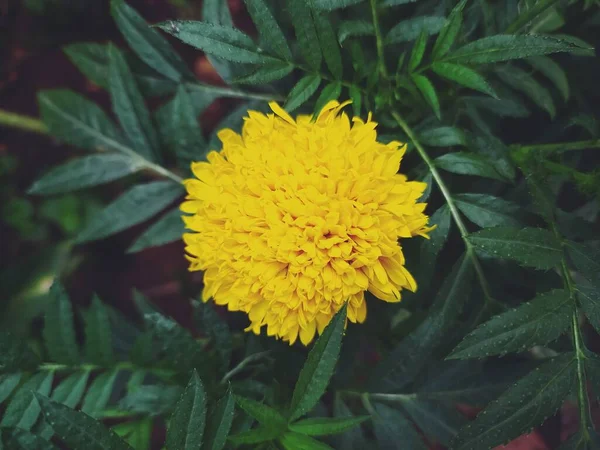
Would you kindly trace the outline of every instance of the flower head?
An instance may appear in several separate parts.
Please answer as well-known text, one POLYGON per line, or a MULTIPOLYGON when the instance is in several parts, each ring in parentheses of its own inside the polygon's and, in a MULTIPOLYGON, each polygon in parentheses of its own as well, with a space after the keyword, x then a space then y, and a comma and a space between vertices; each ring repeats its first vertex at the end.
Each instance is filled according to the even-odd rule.
POLYGON ((247 329, 259 334, 264 325, 268 335, 278 337, 292 344, 299 338, 306 345, 321 332, 344 303, 348 302, 348 320, 362 323, 367 315, 364 293, 367 289, 378 298, 390 302, 399 302, 402 289, 416 291, 417 283, 405 267, 405 260, 399 240, 419 235, 426 237, 428 217, 424 214, 426 203, 417 203, 427 185, 408 180, 398 172, 406 146, 396 141, 385 144, 377 142, 376 125, 369 116, 366 122, 355 116, 352 120, 340 110, 347 104, 333 101, 327 104, 316 118, 301 114, 295 120, 274 102, 270 104, 274 113, 264 114, 249 110, 241 135, 229 129, 218 132, 224 149, 208 153, 208 162, 192 163, 194 178, 185 181, 188 195, 182 206, 186 227, 191 231, 183 235, 191 270, 204 270, 203 301, 213 298, 218 305, 227 305, 229 310, 247 312, 251 323, 247 329))

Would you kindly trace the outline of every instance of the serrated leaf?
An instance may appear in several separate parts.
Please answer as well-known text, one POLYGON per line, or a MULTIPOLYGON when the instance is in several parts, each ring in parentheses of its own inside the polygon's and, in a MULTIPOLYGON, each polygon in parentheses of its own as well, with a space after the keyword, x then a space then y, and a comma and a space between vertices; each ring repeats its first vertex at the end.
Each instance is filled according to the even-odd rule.
POLYGON ((316 91, 321 83, 321 78, 317 75, 307 75, 299 80, 297 84, 291 90, 286 101, 285 108, 289 112, 293 111, 305 103, 316 91))
POLYGON ((53 402, 46 397, 36 393, 35 397, 43 412, 44 418, 52 427, 57 435, 74 450, 132 450, 131 447, 114 433, 92 418, 84 413, 75 411, 66 406, 53 402))
POLYGON ((128 155, 114 153, 90 155, 75 159, 53 168, 31 186, 27 193, 41 195, 49 195, 60 194, 111 182, 122 178, 143 169, 145 164, 141 158, 133 158, 128 155))
POLYGON ((202 383, 196 371, 194 371, 189 382, 176 406, 169 422, 166 441, 167 448, 174 450, 194 450, 202 447, 206 415, 206 394, 202 383))
POLYGON ((530 112, 522 103, 511 98, 490 98, 478 96, 467 96, 462 98, 465 103, 474 107, 483 109, 500 117, 505 117, 524 118, 529 116, 530 112))
POLYGON ((456 39, 460 30, 462 23, 462 11, 466 3, 466 0, 461 0, 452 10, 444 25, 440 31, 432 50, 432 59, 436 60, 444 56, 449 51, 456 39))
POLYGON ((494 161, 490 158, 483 155, 463 152, 456 152, 442 155, 434 160, 436 166, 449 172, 464 175, 473 175, 497 180, 506 182, 510 180, 499 173, 495 166, 494 161))
POLYGON ((114 370, 109 372, 103 373, 93 380, 84 398, 81 410, 92 417, 97 417, 101 415, 100 413, 105 409, 112 394, 116 379, 118 374, 118 370, 114 370))
POLYGON ((251 417, 261 424, 269 428, 283 430, 287 427, 287 423, 284 417, 279 412, 263 403, 258 402, 254 400, 236 395, 235 398, 236 404, 251 417))
POLYGON ((201 329, 212 339, 213 345, 219 357, 219 367, 224 373, 230 365, 233 345, 232 335, 227 324, 216 312, 212 305, 198 302, 194 302, 194 313, 197 318, 196 322, 200 325, 201 329))
POLYGON ((242 32, 234 28, 218 24, 196 21, 170 21, 156 25, 163 30, 172 35, 183 42, 205 52, 233 62, 256 64, 264 64, 270 62, 277 62, 277 59, 268 56, 260 52, 258 48, 251 38, 242 32))
POLYGON ((19 371, 14 373, 0 374, 0 404, 2 404, 11 394, 18 385, 21 379, 22 375, 19 371))
POLYGON ((551 58, 543 56, 536 56, 534 57, 528 58, 527 62, 535 69, 540 72, 554 84, 561 94, 564 100, 567 101, 570 93, 569 82, 565 71, 555 62, 551 58))
POLYGON ((415 84, 429 105, 433 110, 437 118, 440 119, 441 115, 439 101, 438 96, 434 87, 427 77, 417 74, 412 74, 412 79, 415 84))
POLYGON ((457 206, 469 220, 483 228, 499 226, 511 226, 516 227, 520 226, 520 222, 518 218, 521 213, 521 208, 515 203, 500 198, 485 194, 464 193, 466 194, 458 194, 454 196, 454 201, 457 206))
POLYGON ((100 300, 97 296, 93 296, 91 305, 84 314, 85 334, 85 351, 86 359, 95 364, 107 366, 114 362, 114 355, 112 343, 112 333, 109 315, 107 308, 100 300))
POLYGON ((511 352, 524 351, 536 345, 544 345, 555 340, 570 326, 573 309, 573 303, 569 295, 565 290, 559 289, 542 294, 516 308, 503 313, 482 324, 467 336, 463 340, 453 351, 449 357, 458 359, 479 358, 495 355, 504 355, 511 352))
POLYGON ((7 331, 0 331, 0 370, 4 371, 23 370, 33 370, 40 364, 40 359, 31 349, 25 340, 19 338, 7 331))
POLYGON ((420 263, 417 269, 419 274, 419 280, 427 281, 431 279, 439 253, 446 243, 449 234, 451 223, 451 214, 449 209, 446 205, 442 205, 430 218, 430 224, 437 227, 429 233, 429 240, 421 242, 420 246, 419 259, 420 263))
POLYGON ((208 450, 222 450, 225 445, 233 421, 235 405, 235 400, 229 388, 226 393, 209 412, 207 419, 203 449, 208 450))
POLYGON ((316 440, 308 436, 301 434, 292 432, 288 432, 283 435, 280 440, 281 444, 285 450, 333 450, 330 446, 326 444, 316 440))
POLYGON ((467 147, 481 154, 490 160, 490 163, 494 165, 495 170, 507 181, 514 181, 516 176, 516 168, 515 164, 508 155, 510 154, 510 149, 499 139, 493 135, 486 132, 487 133, 473 134, 470 133, 466 135, 467 141, 467 147))
POLYGON ((131 7, 121 0, 113 0, 111 3, 111 13, 119 29, 128 43, 130 47, 134 50, 141 60, 167 78, 179 83, 182 78, 192 78, 192 74, 187 66, 171 46, 157 31, 150 27, 142 17, 131 7))
POLYGON ((15 427, 28 430, 35 424, 40 414, 40 408, 31 391, 38 392, 44 395, 48 395, 51 389, 54 376, 53 372, 50 371, 45 373, 43 372, 35 374, 24 383, 15 394, 6 409, 0 422, 0 427, 15 427))
POLYGON ((369 419, 369 416, 356 416, 358 417, 338 418, 311 418, 298 421, 289 425, 290 430, 298 433, 313 436, 320 436, 340 433, 357 426, 369 419))
POLYGON ((561 244, 549 230, 534 228, 526 228, 522 229, 505 227, 497 227, 485 229, 469 235, 468 240, 475 248, 494 257, 514 260, 522 266, 547 270, 559 266, 562 258, 561 244))
POLYGON ((582 308, 591 325, 600 333, 600 293, 597 287, 590 287, 578 285, 577 287, 579 300, 582 308))
POLYGON ((329 101, 333 100, 337 100, 341 94, 342 86, 340 82, 334 81, 326 85, 322 90, 315 104, 313 112, 313 118, 316 118, 322 109, 329 101))
POLYGON ((323 55, 322 54, 315 23, 313 19, 312 13, 308 5, 305 0, 288 0, 287 2, 293 27, 294 27, 299 49, 307 63, 315 70, 319 71, 320 69, 323 55))
POLYGON ((458 145, 465 145, 465 136, 462 130, 458 128, 447 126, 424 130, 419 133, 419 141, 425 145, 437 147, 448 147, 458 145))
POLYGON ((66 90, 53 90, 51 91, 42 91, 38 96, 43 123, 49 128, 52 135, 72 145, 89 150, 122 150, 129 146, 104 112, 95 104, 74 92, 66 90))
POLYGON ((495 98, 498 96, 486 80, 486 79, 474 70, 465 66, 457 64, 444 62, 434 62, 432 65, 432 70, 438 75, 442 77, 455 82, 461 85, 489 95, 495 98))
POLYGON ((412 50, 408 65, 409 71, 412 72, 418 67, 421 62, 426 48, 427 42, 427 33, 422 32, 417 39, 414 44, 412 50))
MULTIPOLYGON (((331 439, 336 448, 341 448, 349 450, 360 450, 367 447, 367 441, 362 429, 359 427, 355 427, 347 430, 343 433, 333 436, 331 439)), ((333 407, 333 413, 336 418, 343 419, 349 419, 355 417, 343 400, 341 395, 337 393, 334 398, 333 407)))
POLYGON ((128 253, 135 253, 150 248, 160 246, 181 240, 185 229, 181 212, 178 208, 176 208, 167 213, 145 231, 132 245, 128 250, 128 253))
POLYGON ((230 436, 227 440, 237 445, 246 444, 255 444, 270 441, 275 439, 280 436, 281 430, 275 428, 271 428, 263 426, 259 426, 259 427, 230 436))
POLYGON ((517 67, 511 66, 510 69, 497 69, 496 73, 501 80, 509 86, 514 89, 521 92, 531 99, 537 105, 548 112, 552 119, 556 113, 556 108, 550 92, 536 81, 531 75, 517 67))
POLYGON ((151 419, 146 418, 141 420, 121 423, 111 428, 112 430, 136 450, 150 450, 153 424, 151 419))
POLYGON ((228 3, 221 0, 206 0, 202 2, 202 16, 205 21, 211 23, 219 24, 228 26, 233 27, 233 22, 231 14, 229 10, 228 3))
POLYGON ((314 407, 325 391, 332 375, 339 355, 346 318, 347 304, 345 304, 336 314, 319 337, 311 350, 301 371, 293 393, 289 415, 290 420, 297 419, 314 407))
POLYGON ((292 60, 292 54, 282 30, 272 14, 264 0, 243 0, 246 6, 249 14, 257 28, 263 44, 275 54, 287 60, 292 60))
POLYGON ((82 243, 105 238, 143 222, 155 215, 165 208, 183 193, 182 185, 169 181, 156 181, 137 185, 128 190, 90 220, 86 227, 81 231, 77 238, 77 243, 82 243))
POLYGON ((136 152, 151 161, 159 161, 160 157, 158 136, 151 121, 149 112, 144 102, 141 92, 136 84, 131 71, 121 52, 115 47, 111 45, 108 50, 109 66, 109 77, 110 91, 113 109, 121 124, 124 131, 136 152))
POLYGON ((410 41, 417 39, 420 34, 431 35, 438 33, 442 28, 446 20, 445 17, 439 16, 420 16, 401 21, 389 31, 385 39, 386 44, 392 44, 410 41))
POLYGON ((575 384, 576 376, 575 359, 572 354, 565 354, 544 363, 519 381, 494 401, 470 423, 461 430, 453 446, 457 450, 480 450, 484 448, 491 448, 508 442, 541 423, 558 409, 575 384))
POLYGON ((401 404, 403 408, 409 416, 423 432, 426 436, 435 440, 448 447, 453 439, 459 431, 467 422, 464 416, 459 413, 454 406, 449 406, 440 402, 409 396, 402 399, 401 404))
POLYGON ((397 448, 400 441, 407 448, 417 450, 426 450, 427 446, 411 422, 401 413, 395 409, 383 404, 376 403, 373 405, 376 413, 373 417, 373 425, 378 444, 378 448, 382 450, 393 450, 397 448))
POLYGON ((166 146, 176 157, 181 166, 185 166, 188 170, 192 161, 199 161, 205 159, 207 151, 206 144, 190 95, 187 91, 184 86, 179 86, 176 94, 171 101, 170 101, 157 111, 156 116, 159 133, 162 141, 166 146))
POLYGON ((484 64, 523 58, 560 52, 570 52, 583 49, 577 45, 563 40, 547 36, 537 35, 496 35, 486 37, 469 43, 444 57, 443 61, 451 61, 464 64, 484 64))
POLYGON ((244 75, 233 79, 231 83, 238 84, 267 84, 282 79, 293 71, 294 67, 290 62, 278 62, 266 64, 260 66, 250 74, 244 75))
MULTIPOLYGON (((127 396, 121 399, 118 404, 118 410, 126 411, 135 414, 142 414, 147 416, 156 417, 166 415, 173 411, 184 390, 178 386, 171 386, 163 384, 143 385, 136 386, 133 389, 128 382, 128 392, 127 396)), ((137 379, 136 382, 143 380, 137 379)))
POLYGON ((344 8, 356 4, 357 4, 362 2, 366 0, 311 0, 310 6, 314 8, 325 10, 329 11, 344 8))
POLYGON ((58 448, 50 442, 28 431, 16 428, 6 428, 0 431, 0 450, 3 450, 2 442, 4 442, 6 446, 6 450, 55 450, 58 448))
POLYGON ((575 267, 581 274, 586 279, 596 287, 600 286, 600 252, 597 251, 587 246, 568 241, 566 246, 567 252, 575 267))
POLYGON ((343 44, 345 40, 351 37, 370 36, 374 34, 374 28, 372 22, 363 20, 348 20, 341 22, 338 28, 338 34, 337 34, 340 45, 344 45, 343 44))
POLYGON ((382 0, 378 6, 382 7, 382 8, 395 6, 412 3, 419 1, 417 0, 382 0))
POLYGON ((50 289, 50 299, 47 305, 44 323, 43 335, 46 348, 53 361, 71 365, 77 365, 80 361, 79 350, 75 333, 73 312, 71 303, 63 286, 56 280, 50 289))
POLYGON ((424 321, 395 348, 388 355, 372 372, 368 385, 372 391, 381 392, 387 392, 400 389, 414 380, 417 375, 429 360, 431 354, 443 336, 459 315, 464 304, 470 296, 473 271, 471 261, 463 255, 455 265, 437 293, 430 313, 424 321))
POLYGON ((342 61, 340 49, 333 27, 326 14, 312 9, 311 13, 320 49, 326 64, 333 77, 338 80, 342 78, 342 61))

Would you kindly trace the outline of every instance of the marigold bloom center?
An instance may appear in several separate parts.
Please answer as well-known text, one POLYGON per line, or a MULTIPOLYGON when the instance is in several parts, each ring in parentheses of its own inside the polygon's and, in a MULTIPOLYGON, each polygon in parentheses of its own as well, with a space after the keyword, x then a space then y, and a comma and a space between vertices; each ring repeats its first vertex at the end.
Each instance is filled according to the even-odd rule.
POLYGON ((416 282, 407 270, 399 239, 420 235, 427 238, 427 217, 424 213, 426 203, 417 203, 427 185, 407 180, 405 176, 397 173, 406 147, 398 142, 383 144, 376 141, 376 123, 369 117, 366 122, 356 117, 351 120, 341 110, 344 105, 334 101, 326 105, 314 121, 311 116, 300 115, 295 120, 275 103, 270 105, 274 113, 265 114, 249 110, 241 135, 227 128, 219 132, 224 149, 208 154, 208 162, 192 163, 194 178, 185 181, 188 197, 181 207, 188 232, 183 236, 191 270, 204 270, 203 301, 213 298, 218 305, 227 305, 229 310, 247 312, 251 323, 248 329, 258 334, 264 325, 268 335, 279 337, 291 344, 299 338, 306 345, 322 331, 342 305, 348 300, 348 319, 352 322, 363 322, 367 316, 364 292, 368 290, 381 300, 399 302, 402 289, 416 290, 416 282))

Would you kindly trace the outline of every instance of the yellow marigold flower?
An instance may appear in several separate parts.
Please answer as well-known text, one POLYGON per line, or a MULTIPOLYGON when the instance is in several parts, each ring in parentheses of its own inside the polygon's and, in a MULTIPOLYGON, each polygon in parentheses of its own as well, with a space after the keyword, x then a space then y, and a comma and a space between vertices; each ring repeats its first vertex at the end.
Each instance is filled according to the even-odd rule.
POLYGON ((376 124, 369 116, 366 122, 356 117, 351 120, 341 110, 347 103, 332 101, 325 106, 316 119, 302 114, 295 120, 276 103, 269 104, 274 114, 249 111, 241 135, 228 128, 218 132, 224 149, 208 153, 208 162, 192 163, 194 178, 185 181, 188 197, 181 207, 189 233, 183 235, 191 271, 204 270, 203 301, 212 299, 230 310, 247 312, 251 323, 247 329, 259 334, 264 325, 268 333, 292 344, 299 338, 306 345, 325 328, 334 314, 348 301, 348 320, 362 324, 367 314, 364 293, 367 289, 381 300, 399 302, 402 289, 417 290, 416 282, 407 269, 399 238, 426 237, 431 228, 427 228, 426 203, 416 203, 426 187, 425 183, 410 181, 397 171, 407 146, 395 141, 386 145, 376 141, 376 124))

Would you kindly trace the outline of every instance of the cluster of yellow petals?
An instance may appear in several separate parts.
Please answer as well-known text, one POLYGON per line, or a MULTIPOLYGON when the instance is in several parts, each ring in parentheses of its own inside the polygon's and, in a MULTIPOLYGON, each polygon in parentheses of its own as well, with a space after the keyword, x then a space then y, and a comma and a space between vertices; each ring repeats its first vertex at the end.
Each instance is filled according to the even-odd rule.
POLYGON ((346 105, 333 101, 325 106, 317 117, 299 115, 295 120, 274 102, 270 104, 274 114, 249 111, 240 134, 228 129, 218 132, 224 148, 208 153, 208 162, 192 163, 194 178, 185 181, 188 197, 181 207, 188 232, 183 236, 191 270, 204 270, 203 301, 214 299, 215 303, 248 314, 251 324, 247 329, 259 334, 264 325, 268 335, 278 337, 292 344, 299 338, 306 345, 325 328, 334 314, 348 301, 347 317, 350 321, 362 323, 367 315, 364 293, 367 289, 378 298, 391 302, 399 302, 403 288, 415 292, 416 282, 407 270, 399 239, 428 234, 425 203, 416 203, 426 187, 425 183, 410 181, 397 172, 406 147, 398 142, 383 144, 376 141, 376 123, 369 117, 366 122, 355 116, 352 120, 340 110, 346 105))

